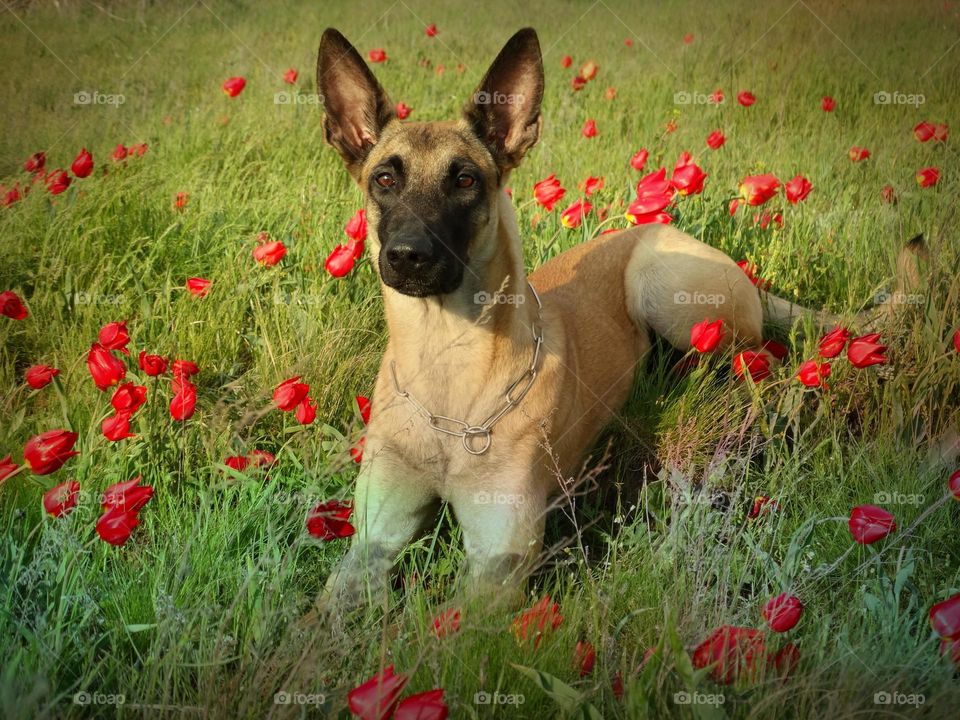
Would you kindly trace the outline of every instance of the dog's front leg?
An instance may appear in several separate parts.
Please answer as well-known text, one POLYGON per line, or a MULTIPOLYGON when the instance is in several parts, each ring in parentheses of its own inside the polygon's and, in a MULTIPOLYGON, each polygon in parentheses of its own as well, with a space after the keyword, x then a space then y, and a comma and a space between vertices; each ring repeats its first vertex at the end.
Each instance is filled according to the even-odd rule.
POLYGON ((356 607, 364 602, 375 603, 385 600, 393 565, 399 553, 436 511, 437 498, 420 474, 414 472, 387 448, 371 454, 368 446, 368 457, 362 465, 357 481, 352 522, 357 529, 348 552, 328 578, 325 590, 318 602, 321 610, 330 614, 356 607))

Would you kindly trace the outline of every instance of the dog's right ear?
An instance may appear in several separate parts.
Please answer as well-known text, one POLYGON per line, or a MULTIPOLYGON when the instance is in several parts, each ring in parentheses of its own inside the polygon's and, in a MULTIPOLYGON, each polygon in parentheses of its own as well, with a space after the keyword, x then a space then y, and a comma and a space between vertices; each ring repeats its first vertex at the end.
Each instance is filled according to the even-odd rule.
POLYGON ((325 111, 324 124, 325 140, 339 152, 351 174, 357 179, 361 167, 370 150, 376 143, 384 126, 395 117, 395 110, 389 98, 353 45, 337 29, 329 28, 324 31, 320 44, 317 67, 317 87, 321 95, 325 111))

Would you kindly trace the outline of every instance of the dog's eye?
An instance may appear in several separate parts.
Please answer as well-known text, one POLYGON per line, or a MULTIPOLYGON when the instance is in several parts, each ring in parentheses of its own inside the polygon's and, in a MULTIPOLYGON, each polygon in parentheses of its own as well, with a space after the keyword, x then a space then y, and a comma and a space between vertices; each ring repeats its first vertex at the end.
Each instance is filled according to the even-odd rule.
POLYGON ((456 179, 456 187, 462 189, 466 189, 472 187, 475 183, 475 178, 467 174, 463 173, 458 175, 456 179))
POLYGON ((376 180, 377 184, 384 188, 388 188, 394 186, 396 181, 390 173, 384 172, 376 175, 376 180))

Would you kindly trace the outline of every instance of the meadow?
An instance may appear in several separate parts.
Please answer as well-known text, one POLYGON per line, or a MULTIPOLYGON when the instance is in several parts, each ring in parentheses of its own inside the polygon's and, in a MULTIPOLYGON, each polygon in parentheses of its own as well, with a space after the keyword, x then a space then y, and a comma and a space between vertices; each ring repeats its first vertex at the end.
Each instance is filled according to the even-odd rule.
POLYGON ((0 587, 0 716, 7 718, 156 717, 349 717, 348 693, 388 665, 408 677, 404 697, 441 688, 451 718, 517 717, 654 718, 956 717, 960 681, 927 617, 932 606, 960 593, 960 509, 947 484, 960 465, 960 313, 957 116, 960 100, 960 4, 953 2, 588 2, 270 2, 192 0, 99 2, 3 2, 0 91, 6 132, 0 133, 0 292, 13 291, 28 313, 21 319, 0 315, 0 459, 0 587), (688 153, 707 175, 703 189, 671 203, 672 224, 743 261, 779 295, 836 313, 859 335, 857 314, 894 290, 897 257, 908 240, 922 233, 929 250, 919 285, 896 297, 878 327, 886 360, 861 369, 839 355, 824 387, 807 387, 795 377, 800 363, 817 357, 820 332, 807 322, 768 330, 789 352, 768 378, 748 383, 730 371, 730 357, 712 356, 687 373, 683 356, 658 343, 616 420, 601 437, 573 496, 560 501, 547 526, 548 555, 529 584, 528 608, 547 595, 557 607, 536 642, 515 632, 516 609, 451 606, 463 555, 456 523, 444 508, 432 530, 401 556, 389 606, 367 608, 335 628, 311 614, 312 604, 349 540, 310 534, 306 515, 318 503, 351 498, 364 422, 355 396, 369 396, 386 339, 377 279, 367 253, 341 278, 325 267, 363 201, 334 150, 324 144, 314 71, 321 31, 334 25, 365 55, 380 48, 387 57, 370 65, 394 101, 410 107, 409 121, 455 118, 506 38, 528 24, 540 33, 547 79, 542 140, 509 179, 531 270, 558 252, 630 222, 624 217, 640 178, 688 153), (109 441, 101 423, 117 414, 90 376, 88 352, 116 322, 126 322, 129 355, 110 353, 147 397, 129 420, 132 437, 109 441), (695 650, 717 627, 760 629, 771 658, 790 643, 788 668, 763 661, 731 682, 695 664, 695 650), (111 545, 97 529, 105 489, 137 476, 154 489, 130 535, 111 545), (74 456, 48 475, 21 468, 29 439, 54 428, 77 433, 74 456), (743 177, 809 178, 810 195, 791 203, 783 188, 763 204, 729 210, 743 177), (853 507, 879 505, 894 515, 897 528, 873 544, 855 543, 847 524, 853 507), (273 405, 274 388, 295 375, 308 384, 316 417, 307 425, 273 405), (775 633, 760 611, 781 592, 799 598, 805 608, 795 628, 775 633), (604 178, 581 222, 566 228, 560 217, 589 177, 604 178), (54 518, 41 500, 51 487, 77 481, 76 505, 54 518), (198 372, 147 374, 139 352, 195 363, 198 372), (554 173, 567 192, 552 212, 534 200, 534 185, 554 173), (173 419, 170 402, 188 386, 197 396, 189 418, 173 419), (458 609, 460 626, 436 637, 434 617, 458 609), (37 364, 60 372, 37 390, 25 378, 37 364), (589 60, 598 70, 578 91, 572 85, 589 60), (234 97, 222 88, 229 77, 246 80, 234 97), (23 163, 41 151, 45 167, 28 172, 23 163), (642 171, 630 164, 641 147, 650 155, 642 171), (271 241, 287 249, 279 260, 262 248, 271 241), (714 150, 706 140, 717 129, 726 140, 714 150), (938 171, 933 184, 916 177, 927 167, 938 171))

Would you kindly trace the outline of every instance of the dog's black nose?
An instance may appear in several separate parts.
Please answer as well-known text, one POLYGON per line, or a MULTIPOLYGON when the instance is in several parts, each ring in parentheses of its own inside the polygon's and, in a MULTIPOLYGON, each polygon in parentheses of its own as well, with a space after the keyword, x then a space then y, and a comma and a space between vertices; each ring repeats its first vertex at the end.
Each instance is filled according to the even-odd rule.
POLYGON ((412 237, 394 240, 387 248, 386 253, 387 259, 392 269, 402 276, 411 276, 433 262, 434 258, 432 243, 427 238, 412 236, 412 237))

